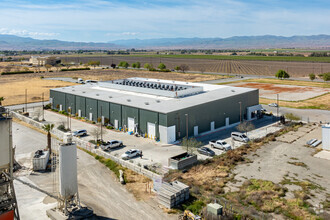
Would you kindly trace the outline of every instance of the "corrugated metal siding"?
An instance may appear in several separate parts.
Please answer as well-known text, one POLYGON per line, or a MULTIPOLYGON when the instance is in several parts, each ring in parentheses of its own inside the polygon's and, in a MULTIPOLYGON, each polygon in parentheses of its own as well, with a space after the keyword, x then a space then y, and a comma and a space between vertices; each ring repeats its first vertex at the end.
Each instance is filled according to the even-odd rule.
POLYGON ((75 95, 67 94, 65 94, 66 98, 66 107, 67 108, 64 110, 68 112, 68 108, 71 107, 71 111, 74 115, 76 111, 76 106, 75 95))
POLYGON ((121 117, 122 119, 121 112, 121 105, 116 104, 112 103, 110 103, 110 120, 111 124, 113 124, 114 126, 115 122, 113 121, 118 120, 118 126, 121 127, 122 127, 122 122, 121 117))
POLYGON ((182 138, 186 136, 186 118, 185 114, 188 114, 188 132, 189 136, 193 136, 194 132, 194 126, 198 126, 198 132, 200 133, 205 132, 210 130, 210 123, 215 120, 215 129, 221 127, 225 126, 225 118, 230 117, 230 124, 234 123, 239 122, 240 116, 240 106, 239 102, 242 102, 242 121, 245 117, 246 120, 246 107, 256 105, 259 103, 258 98, 258 91, 252 91, 247 93, 234 96, 201 105, 195 106, 191 108, 183 109, 176 112, 172 112, 167 115, 167 123, 168 127, 175 125, 177 129, 176 130, 176 134, 178 138, 182 138))
POLYGON ((51 89, 50 93, 50 97, 53 98, 53 108, 55 109, 59 109, 59 107, 61 104, 64 111, 65 107, 65 93, 60 92, 56 91, 52 91, 51 89))
POLYGON ((98 109, 97 100, 95 99, 86 98, 86 114, 85 118, 86 116, 89 120, 89 113, 92 113, 92 119, 93 121, 97 121, 97 115, 98 109))
POLYGON ((99 101, 98 102, 98 117, 100 117, 104 116, 106 118, 110 119, 110 104, 109 102, 99 101), (101 115, 101 111, 102 109, 102 113, 101 115))
POLYGON ((86 99, 85 97, 77 96, 76 97, 76 113, 78 113, 78 110, 81 110, 81 117, 86 117, 86 99))
POLYGON ((135 123, 138 123, 139 121, 139 112, 137 108, 135 108, 127 106, 122 106, 122 123, 123 127, 125 124, 127 128, 128 124, 127 118, 129 117, 132 118, 135 118, 135 123))
POLYGON ((148 132, 147 125, 148 122, 153 123, 156 125, 156 135, 158 138, 159 134, 159 129, 158 124, 159 126, 158 115, 158 114, 159 113, 146 110, 141 110, 141 109, 139 110, 140 112, 139 129, 142 134, 143 132, 143 134, 148 132))

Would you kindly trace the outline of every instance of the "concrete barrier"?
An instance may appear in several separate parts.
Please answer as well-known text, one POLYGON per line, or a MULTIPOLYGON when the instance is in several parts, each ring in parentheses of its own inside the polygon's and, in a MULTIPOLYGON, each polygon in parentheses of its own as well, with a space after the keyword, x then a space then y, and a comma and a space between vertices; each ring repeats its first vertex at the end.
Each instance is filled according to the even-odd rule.
MULTIPOLYGON (((80 137, 73 137, 73 142, 75 142, 77 146, 78 146, 89 151, 105 158, 110 159, 123 166, 134 171, 151 179, 160 178, 161 178, 161 176, 155 173, 144 168, 134 164, 128 161, 122 160, 122 159, 109 154, 99 149, 97 149, 97 146, 89 142, 79 138, 80 137)), ((14 117, 37 128, 42 129, 43 125, 45 125, 45 124, 34 120, 30 118, 13 111, 11 111, 12 117, 14 117)), ((62 140, 63 140, 65 132, 60 131, 56 128, 54 128, 51 132, 51 134, 57 137, 62 140)))

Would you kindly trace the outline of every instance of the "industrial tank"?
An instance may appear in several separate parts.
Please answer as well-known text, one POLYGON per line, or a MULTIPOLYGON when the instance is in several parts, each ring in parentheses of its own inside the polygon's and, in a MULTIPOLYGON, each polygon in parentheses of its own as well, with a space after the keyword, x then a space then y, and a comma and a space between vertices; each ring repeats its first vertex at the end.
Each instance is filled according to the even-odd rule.
POLYGON ((8 118, 2 117, 0 114, 0 169, 5 169, 9 167, 10 165, 10 136, 11 120, 6 119, 8 118))
POLYGON ((76 144, 74 143, 67 143, 65 144, 60 144, 59 151, 59 188, 60 194, 62 197, 66 197, 73 196, 78 192, 77 177, 77 151, 76 144))

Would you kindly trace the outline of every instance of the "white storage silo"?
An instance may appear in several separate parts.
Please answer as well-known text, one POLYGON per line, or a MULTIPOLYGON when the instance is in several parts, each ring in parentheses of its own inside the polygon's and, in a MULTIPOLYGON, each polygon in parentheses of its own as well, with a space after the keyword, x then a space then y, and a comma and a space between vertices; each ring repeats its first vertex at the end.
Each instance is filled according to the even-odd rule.
POLYGON ((322 126, 322 141, 323 149, 326 150, 330 150, 330 125, 329 123, 327 124, 322 126))
POLYGON ((76 195, 78 191, 77 178, 77 151, 76 144, 74 143, 68 143, 66 144, 60 144, 59 151, 59 191, 61 196, 67 198, 67 197, 76 195))
POLYGON ((9 168, 10 164, 10 134, 11 120, 8 119, 0 116, 0 170, 9 168))

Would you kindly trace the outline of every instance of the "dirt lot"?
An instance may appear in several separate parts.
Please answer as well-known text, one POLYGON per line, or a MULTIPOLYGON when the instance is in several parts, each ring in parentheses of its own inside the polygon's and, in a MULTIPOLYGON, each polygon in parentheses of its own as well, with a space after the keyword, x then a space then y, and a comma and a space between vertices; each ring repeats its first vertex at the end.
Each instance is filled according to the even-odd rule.
POLYGON ((222 77, 220 76, 203 74, 194 74, 176 73, 172 72, 166 73, 143 71, 129 70, 92 70, 88 71, 57 72, 25 74, 5 75, 0 75, 0 97, 5 97, 4 105, 11 105, 25 103, 25 89, 28 89, 28 102, 34 102, 41 101, 43 92, 45 100, 49 100, 49 89, 59 87, 74 85, 74 83, 62 82, 63 81, 44 80, 40 77, 71 77, 87 79, 102 80, 109 80, 132 77, 137 77, 154 78, 192 82, 218 79, 222 77))
POLYGON ((259 96, 262 98, 272 99, 276 99, 277 94, 279 94, 280 100, 289 101, 298 101, 313 98, 327 93, 330 92, 330 88, 309 87, 305 86, 280 85, 269 84, 265 83, 256 83, 250 82, 248 83, 239 83, 231 84, 232 86, 243 87, 254 88, 258 88, 259 90, 259 96))
MULTIPOLYGON (((247 179, 259 179, 266 180, 281 184, 288 188, 288 191, 285 198, 290 199, 294 198, 294 194, 298 191, 304 190, 304 184, 311 184, 309 190, 304 192, 310 197, 305 200, 311 204, 311 208, 316 210, 319 209, 324 202, 330 195, 330 172, 327 170, 330 165, 330 160, 316 158, 312 156, 315 151, 315 149, 304 146, 307 141, 313 138, 321 139, 321 127, 313 125, 310 125, 299 128, 297 132, 290 132, 282 136, 273 142, 270 142, 254 153, 248 156, 248 158, 252 163, 238 165, 233 171, 235 176, 234 180, 229 184, 227 190, 233 191, 237 191, 247 179)), ((323 207, 325 212, 330 213, 329 206, 327 209, 323 207)))
POLYGON ((92 60, 98 60, 104 65, 111 65, 112 62, 117 64, 121 61, 127 61, 130 65, 135 62, 140 62, 142 66, 146 63, 151 63, 154 67, 158 66, 160 62, 164 63, 169 69, 173 69, 177 66, 184 64, 188 65, 191 71, 214 72, 242 74, 265 75, 274 75, 280 69, 286 70, 291 76, 306 77, 311 73, 319 74, 321 73, 330 72, 330 63, 295 62, 265 61, 222 60, 200 59, 172 58, 144 57, 122 56, 95 56, 91 57, 62 57, 63 61, 76 62, 81 62, 86 63, 92 60))
MULTIPOLYGON (((320 139, 321 135, 320 127, 315 125, 308 125, 294 124, 266 137, 255 141, 218 157, 204 161, 185 172, 171 171, 165 178, 170 180, 177 179, 191 186, 191 193, 196 199, 191 208, 195 207, 199 200, 206 204, 217 199, 223 205, 233 207, 235 215, 230 217, 246 216, 255 219, 286 219, 286 217, 294 219, 316 219, 321 215, 325 220, 330 218, 330 203, 329 199, 330 193, 330 174, 327 169, 330 164, 330 160, 320 159, 312 156, 318 150, 304 146, 307 140, 314 138, 320 139)), ((225 212, 227 216, 233 215, 232 211, 225 208, 225 212)))

